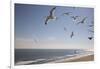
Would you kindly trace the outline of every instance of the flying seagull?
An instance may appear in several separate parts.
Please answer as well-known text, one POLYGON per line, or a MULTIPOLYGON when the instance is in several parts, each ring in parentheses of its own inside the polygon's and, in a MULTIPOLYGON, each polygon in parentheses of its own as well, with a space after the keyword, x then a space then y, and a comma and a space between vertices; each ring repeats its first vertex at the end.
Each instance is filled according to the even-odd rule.
POLYGON ((92 30, 87 29, 90 30, 88 31, 94 33, 94 31, 92 30))
POLYGON ((93 27, 95 25, 88 25, 89 27, 93 27))
POLYGON ((63 15, 71 15, 72 12, 65 12, 67 13, 63 13, 63 15))
POLYGON ((80 16, 71 16, 72 19, 75 20, 80 16))
POLYGON ((72 32, 70 36, 72 38, 74 36, 74 32, 72 32))
POLYGON ((51 19, 56 19, 56 16, 54 16, 54 12, 56 8, 57 7, 53 7, 50 11, 49 14, 50 12, 49 16, 47 16, 45 21, 45 25, 47 25, 48 21, 51 19))
POLYGON ((87 17, 84 17, 81 21, 76 24, 81 24, 79 23, 83 24, 85 21, 87 17))
POLYGON ((94 27, 94 21, 93 22, 92 20, 91 25, 87 25, 90 27, 94 27))

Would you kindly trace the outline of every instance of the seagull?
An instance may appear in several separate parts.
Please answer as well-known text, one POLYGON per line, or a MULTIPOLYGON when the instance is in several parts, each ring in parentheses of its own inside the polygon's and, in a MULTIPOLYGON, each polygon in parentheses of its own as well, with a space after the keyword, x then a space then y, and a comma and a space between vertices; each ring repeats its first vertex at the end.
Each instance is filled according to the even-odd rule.
POLYGON ((95 25, 88 25, 89 27, 93 27, 95 25))
POLYGON ((72 19, 75 20, 80 16, 71 16, 72 19))
POLYGON ((69 15, 73 12, 65 12, 67 13, 63 13, 63 15, 69 15))
POLYGON ((88 37, 89 40, 92 40, 94 38, 92 37, 88 37))
POLYGON ((92 30, 87 29, 90 30, 88 31, 94 33, 94 31, 92 30))
POLYGON ((84 17, 81 21, 76 24, 81 24, 79 23, 83 24, 87 17, 84 17))
POLYGON ((72 38, 74 35, 73 31, 70 36, 72 38))
POLYGON ((54 12, 56 8, 57 7, 53 7, 50 11, 49 14, 50 12, 49 16, 47 16, 45 21, 45 25, 47 25, 48 21, 51 19, 58 19, 54 16, 54 12))
POLYGON ((91 25, 87 25, 90 27, 93 27, 94 25, 94 20, 93 22, 92 20, 91 25))

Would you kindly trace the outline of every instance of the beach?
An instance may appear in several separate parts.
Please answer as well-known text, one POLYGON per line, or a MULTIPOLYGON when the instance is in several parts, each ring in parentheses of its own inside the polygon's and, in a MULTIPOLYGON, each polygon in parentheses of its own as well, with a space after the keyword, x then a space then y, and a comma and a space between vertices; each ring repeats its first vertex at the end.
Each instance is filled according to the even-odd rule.
POLYGON ((84 54, 77 57, 73 58, 72 59, 67 61, 68 62, 79 62, 84 61, 82 62, 87 61, 94 61, 94 50, 92 49, 87 49, 89 50, 84 50, 89 52, 91 53, 84 54))
MULTIPOLYGON (((89 56, 85 56, 83 57, 70 60, 67 62, 74 62, 87 61, 94 61, 94 55, 87 55, 89 56)), ((65 62, 66 62, 66 61, 65 60, 65 62)))
POLYGON ((73 62, 81 62, 90 61, 94 61, 94 54, 86 54, 84 55, 76 56, 69 58, 67 58, 55 61, 51 62, 52 63, 60 63, 73 62))

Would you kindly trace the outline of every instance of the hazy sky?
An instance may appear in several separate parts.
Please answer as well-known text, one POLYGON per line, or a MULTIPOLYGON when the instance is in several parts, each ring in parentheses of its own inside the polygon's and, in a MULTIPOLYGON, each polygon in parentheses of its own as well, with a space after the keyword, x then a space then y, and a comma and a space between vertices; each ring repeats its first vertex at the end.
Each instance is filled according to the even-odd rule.
POLYGON ((49 15, 49 11, 55 6, 51 6, 35 5, 19 4, 15 4, 15 48, 22 49, 30 49, 34 48, 41 49, 59 49, 76 48, 83 48, 87 49, 89 48, 93 48, 93 41, 95 40, 88 40, 88 36, 93 36, 93 33, 89 33, 88 29, 92 29, 93 31, 93 28, 89 28, 88 25, 92 23, 90 22, 93 21, 94 9, 92 8, 84 8, 80 7, 76 8, 70 7, 61 7, 57 6, 55 12, 55 16, 56 16, 59 18, 56 20, 49 21, 47 25, 45 25, 45 17, 49 15), (77 25, 76 23, 82 20, 83 19, 81 18, 86 16, 87 18, 84 24, 81 24, 77 25), (74 16, 72 15, 77 16, 75 15, 81 16, 77 21, 73 21, 73 20, 70 16, 74 16), (73 13, 69 16, 67 16, 62 14, 67 12, 71 12, 73 13), (70 38, 70 37, 72 30, 74 33, 74 34, 73 38, 70 38), (67 30, 65 31, 64 32, 64 28, 65 26, 67 30))

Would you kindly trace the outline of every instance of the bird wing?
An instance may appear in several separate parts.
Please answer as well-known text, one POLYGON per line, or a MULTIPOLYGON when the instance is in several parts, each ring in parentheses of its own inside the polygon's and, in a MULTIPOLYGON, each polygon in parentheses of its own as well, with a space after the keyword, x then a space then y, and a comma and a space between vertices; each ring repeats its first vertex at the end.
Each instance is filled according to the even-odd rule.
POLYGON ((79 16, 71 16, 71 19, 72 17, 75 21, 79 16))
POLYGON ((87 17, 85 17, 84 16, 83 21, 86 20, 87 17))
POLYGON ((89 41, 90 40, 94 37, 88 37, 89 41))
POLYGON ((77 23, 77 25, 81 23, 83 21, 81 21, 77 23))
POLYGON ((93 27, 95 25, 89 25, 89 27, 93 27))
POLYGON ((81 21, 76 24, 84 23, 84 21, 85 21, 87 17, 84 17, 81 21))
POLYGON ((71 16, 71 18, 76 18, 73 16, 71 16))
POLYGON ((78 17, 80 16, 76 16, 74 17, 78 17))
POLYGON ((45 24, 46 26, 49 19, 48 16, 45 21, 45 24))
POLYGON ((50 11, 50 15, 51 17, 54 13, 54 9, 55 11, 56 7, 53 7, 50 11))
POLYGON ((76 16, 74 17, 79 18, 81 16, 76 16))
POLYGON ((69 15, 71 15, 69 14, 73 12, 67 12, 62 14, 69 15))
POLYGON ((72 38, 74 34, 73 33, 72 31, 70 38, 71 37, 72 38))
POLYGON ((94 33, 94 31, 90 30, 88 31, 94 33))
POLYGON ((68 15, 68 13, 63 13, 63 15, 68 15))

